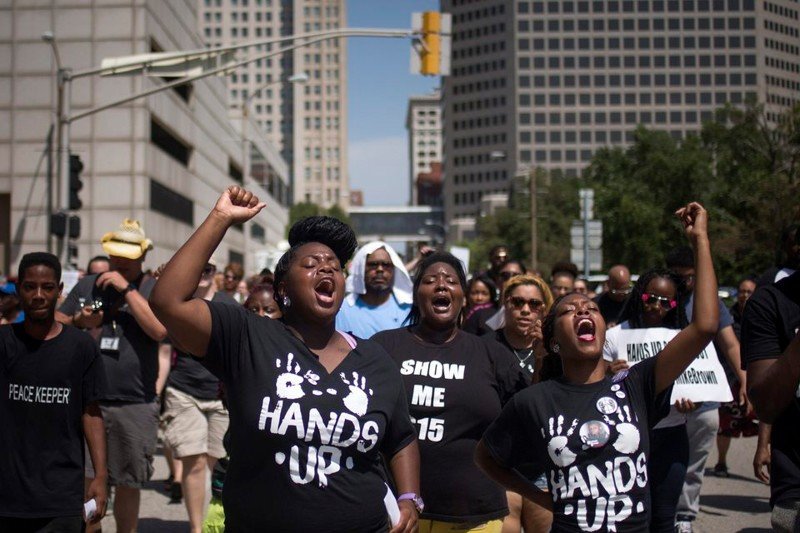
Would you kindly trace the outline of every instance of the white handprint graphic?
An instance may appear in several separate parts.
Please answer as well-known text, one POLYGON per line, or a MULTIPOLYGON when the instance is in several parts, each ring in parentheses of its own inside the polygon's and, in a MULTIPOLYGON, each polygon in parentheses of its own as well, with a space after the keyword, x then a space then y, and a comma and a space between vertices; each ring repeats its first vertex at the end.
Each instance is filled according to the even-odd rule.
POLYGON ((349 393, 343 400, 344 405, 352 412, 359 416, 363 416, 367 411, 369 398, 373 393, 372 389, 367 389, 366 379, 362 376, 353 370, 352 375, 352 380, 348 380, 344 372, 340 373, 341 380, 349 387, 349 393))
POLYGON ((616 428, 618 435, 617 439, 613 443, 614 448, 621 453, 630 454, 635 452, 639 449, 640 439, 640 433, 638 429, 632 422, 636 416, 632 415, 629 406, 625 405, 616 411, 616 421, 612 420, 609 416, 604 415, 604 420, 611 426, 616 428))
MULTIPOLYGON (((564 418, 561 414, 557 419, 557 425, 554 429, 554 423, 555 419, 551 417, 549 420, 549 435, 551 438, 548 444, 548 452, 552 461, 558 466, 563 467, 568 466, 574 462, 576 458, 576 454, 567 447, 568 439, 573 433, 578 423, 578 419, 574 419, 570 427, 567 431, 566 435, 562 435, 564 418)), ((547 435, 542 427, 542 434, 546 439, 547 435)))
POLYGON ((319 376, 309 370, 304 374, 301 375, 301 366, 295 361, 293 365, 294 357, 293 353, 288 353, 285 367, 284 368, 281 358, 276 359, 276 368, 283 368, 287 371, 279 375, 276 381, 276 393, 278 397, 286 399, 297 399, 303 397, 305 393, 302 387, 303 382, 306 381, 315 386, 319 380, 319 376))

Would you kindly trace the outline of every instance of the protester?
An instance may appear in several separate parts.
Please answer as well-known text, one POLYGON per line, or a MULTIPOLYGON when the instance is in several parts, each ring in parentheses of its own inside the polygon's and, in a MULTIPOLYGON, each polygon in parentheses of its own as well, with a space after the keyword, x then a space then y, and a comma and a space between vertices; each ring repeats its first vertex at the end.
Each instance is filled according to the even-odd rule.
POLYGON ((676 335, 658 355, 644 360, 613 378, 607 375, 608 364, 602 356, 605 334, 605 324, 597 304, 582 295, 570 294, 556 301, 543 323, 543 341, 549 352, 547 358, 559 360, 563 374, 534 385, 514 397, 487 431, 476 451, 476 462, 498 483, 535 501, 546 503, 547 497, 512 470, 522 464, 539 462, 547 475, 554 512, 553 532, 572 532, 606 530, 622 532, 647 530, 650 512, 647 468, 650 455, 649 430, 666 412, 673 382, 705 347, 716 333, 718 316, 716 285, 707 233, 707 212, 696 202, 677 211, 696 254, 697 282, 694 321, 676 335), (601 477, 605 480, 586 484, 601 477))
POLYGON ((0 380, 3 392, 0 397, 0 532, 81 532, 85 518, 91 524, 98 524, 105 513, 107 497, 107 470, 103 418, 97 402, 102 393, 104 375, 102 356, 90 335, 55 321, 55 307, 62 288, 60 263, 54 255, 42 251, 23 255, 19 265, 18 282, 21 305, 25 313, 24 323, 0 326, 0 380), (87 445, 96 476, 86 491, 86 499, 96 504, 93 516, 84 516, 84 439, 87 445))
POLYGON ((12 282, 0 283, 0 325, 19 323, 24 322, 24 312, 21 305, 20 299, 17 293, 15 284, 12 282))
POLYGON ((331 217, 311 217, 294 224, 289 233, 290 250, 281 257, 275 271, 275 289, 284 317, 280 320, 266 320, 240 307, 191 298, 207 260, 232 225, 252 219, 265 205, 248 191, 234 185, 222 193, 211 213, 169 262, 150 299, 157 314, 167 326, 171 338, 187 352, 199 357, 222 379, 231 416, 230 460, 222 496, 225 509, 226 531, 385 531, 388 527, 380 453, 384 455, 399 494, 400 522, 391 532, 414 530, 417 512, 413 501, 419 493, 419 458, 413 426, 410 421, 401 380, 392 361, 378 344, 336 331, 335 318, 344 297, 343 267, 357 246, 355 236, 348 226, 331 217))
POLYGON ((110 270, 111 268, 110 262, 108 257, 104 255, 98 255, 91 258, 87 264, 86 275, 97 275, 101 274, 110 270))
MULTIPOLYGON (((189 518, 190 530, 194 533, 201 532, 203 520, 203 510, 206 499, 206 470, 212 471, 216 461, 226 455, 222 442, 229 423, 228 413, 219 397, 220 386, 219 379, 209 372, 200 361, 178 349, 169 375, 164 395, 165 408, 162 418, 165 428, 165 440, 175 458, 181 461, 181 474, 180 483, 189 518)), ((210 261, 204 268, 193 297, 222 304, 236 305, 235 301, 225 293, 217 290, 212 280, 217 268, 210 261)), ((175 488, 176 480, 171 488, 173 494, 179 491, 175 488)))
MULTIPOLYGON (((541 359, 547 353, 542 343, 541 320, 547 313, 553 301, 549 288, 543 280, 528 273, 510 278, 505 287, 504 300, 505 326, 497 331, 486 333, 504 346, 516 357, 529 382, 533 382, 536 370, 541 368, 541 359)), ((503 521, 503 532, 520 531, 520 526, 526 531, 548 531, 552 523, 552 514, 550 507, 546 508, 513 492, 507 491, 509 514, 503 521)), ((537 472, 532 472, 535 482, 540 489, 546 490, 546 479, 537 472)))
POLYGON ((503 327, 495 331, 487 333, 505 347, 517 358, 520 368, 525 372, 529 382, 532 382, 536 364, 536 356, 542 356, 546 353, 541 343, 541 319, 545 316, 553 302, 553 298, 547 285, 539 278, 525 273, 511 278, 505 286, 503 302, 503 310, 505 318, 503 327))
POLYGON ((574 283, 578 275, 578 271, 577 266, 569 262, 558 262, 551 268, 551 277, 550 288, 554 298, 557 298, 570 293, 574 291, 574 283))
POLYGON ((760 275, 756 283, 759 286, 773 284, 790 275, 800 268, 800 225, 796 222, 786 227, 782 232, 780 238, 781 248, 777 263, 777 266, 771 268, 760 275))
POLYGON ((744 311, 742 330, 743 364, 747 372, 749 394, 761 422, 772 425, 771 436, 771 467, 767 479, 771 486, 772 526, 776 532, 793 533, 800 529, 800 424, 800 399, 797 395, 800 379, 800 273, 796 272, 774 284, 760 286, 748 301, 744 311))
POLYGON ((464 316, 464 322, 469 321, 470 317, 477 312, 486 309, 490 309, 496 312, 498 300, 498 290, 493 280, 487 274, 478 274, 470 279, 468 283, 466 314, 464 316))
MULTIPOLYGON (((503 327, 504 313, 503 309, 487 308, 476 312, 470 315, 469 319, 464 321, 462 325, 463 331, 481 336, 489 332, 503 327)), ((497 286, 499 294, 498 301, 502 301, 504 286, 512 277, 526 273, 526 267, 521 261, 514 259, 507 259, 500 267, 497 277, 499 281, 497 286)))
POLYGON ((232 298, 238 303, 242 304, 245 299, 239 289, 239 285, 244 277, 244 270, 241 264, 237 262, 231 262, 223 270, 221 290, 223 292, 232 298))
POLYGON ((624 265, 616 265, 609 268, 606 289, 599 295, 594 298, 608 327, 612 327, 618 323, 618 317, 625 305, 632 290, 631 277, 629 269, 624 265))
MULTIPOLYGON (((689 459, 689 443, 686 427, 686 413, 696 409, 695 404, 686 398, 679 398, 670 409, 670 414, 657 423, 651 432, 651 450, 648 471, 652 512, 649 531, 670 533, 675 530, 677 506, 683 487, 689 459)), ((610 371, 615 374, 628 369, 628 355, 620 345, 620 336, 624 331, 632 329, 663 328, 679 330, 687 326, 688 322, 681 297, 682 279, 669 270, 652 269, 641 276, 633 288, 625 306, 618 317, 620 324, 607 330, 603 353, 604 357, 610 364, 610 371)))
MULTIPOLYGON (((733 438, 757 436, 759 432, 759 427, 754 411, 749 404, 743 406, 739 404, 738 393, 741 386, 738 380, 738 373, 723 359, 723 365, 735 400, 722 404, 719 409, 719 428, 716 442, 718 453, 717 463, 713 470, 714 475, 721 477, 728 477, 727 455, 733 438)), ((740 339, 742 317, 746 303, 755 290, 756 284, 753 278, 749 277, 742 280, 739 284, 737 294, 737 300, 729 310, 734 322, 733 329, 737 339, 740 339)))
POLYGON ((336 326, 339 330, 349 332, 360 338, 369 338, 376 332, 400 327, 408 316, 412 300, 411 292, 412 282, 400 258, 391 246, 381 241, 374 241, 364 245, 356 252, 350 267, 350 275, 347 280, 349 292, 336 318, 336 326))
POLYGON ((589 294, 590 292, 589 286, 587 280, 583 278, 576 278, 573 285, 573 291, 579 294, 592 298, 593 296, 589 294))
MULTIPOLYGON (((707 459, 716 439, 719 428, 719 402, 706 401, 698 405, 697 409, 688 414, 686 427, 689 438, 690 457, 682 494, 678 506, 677 526, 682 533, 690 533, 700 507, 700 495, 707 459)), ((719 320, 718 331, 715 337, 715 347, 725 357, 737 376, 740 386, 734 398, 745 410, 748 403, 746 392, 746 374, 741 370, 740 347, 733 329, 733 320, 724 303, 717 298, 719 320)), ((694 258, 690 249, 685 246, 673 250, 667 254, 666 261, 667 268, 677 273, 682 279, 688 295, 685 307, 687 318, 692 321, 695 278, 694 258)))
MULTIPOLYGON (((165 338, 166 330, 153 314, 146 300, 156 280, 144 276, 142 265, 152 245, 138 221, 125 218, 117 231, 106 233, 101 240, 103 250, 109 255, 111 270, 102 274, 87 276, 80 280, 67 297, 56 316, 60 322, 88 330, 94 336, 103 356, 107 388, 99 399, 106 426, 109 482, 115 489, 114 514, 118 532, 131 532, 137 529, 141 487, 152 477, 153 459, 156 450, 159 407, 157 403, 157 390, 159 342, 165 338)), ((87 479, 93 479, 95 473, 87 468, 87 479)))
POLYGON ((503 244, 497 245, 491 248, 489 254, 490 268, 484 273, 494 281, 497 286, 501 286, 500 274, 502 266, 511 258, 507 246, 503 244))
POLYGON ((274 297, 274 292, 271 285, 257 285, 252 290, 243 305, 245 309, 254 313, 259 316, 274 319, 282 318, 282 314, 274 297))
POLYGON ((426 501, 419 523, 419 533, 437 532, 457 528, 464 531, 500 532, 502 517, 508 513, 504 491, 477 469, 471 459, 475 446, 483 431, 499 413, 502 405, 516 392, 527 386, 528 380, 514 357, 493 341, 479 338, 459 330, 458 323, 463 308, 467 282, 462 263, 450 253, 436 253, 425 258, 419 265, 413 288, 414 302, 407 327, 378 333, 373 337, 395 360, 403 377, 413 419, 418 426, 421 461, 421 487, 426 501))

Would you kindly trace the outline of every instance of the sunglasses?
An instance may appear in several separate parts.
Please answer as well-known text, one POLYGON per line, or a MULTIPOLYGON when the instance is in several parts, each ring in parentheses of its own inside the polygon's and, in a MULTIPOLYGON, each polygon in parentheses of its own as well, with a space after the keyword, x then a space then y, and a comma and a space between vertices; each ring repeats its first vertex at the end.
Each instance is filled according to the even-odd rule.
POLYGON ((388 270, 394 268, 394 264, 389 261, 370 261, 366 263, 367 270, 376 270, 381 267, 383 270, 388 270))
POLYGON ((510 297, 508 300, 515 309, 521 310, 527 304, 532 311, 538 311, 542 309, 545 304, 543 301, 536 299, 527 299, 520 297, 510 297))
POLYGON ((650 293, 646 293, 642 295, 642 301, 646 304, 648 304, 652 301, 660 305, 663 309, 668 310, 673 309, 678 305, 676 300, 660 296, 650 293))
POLYGON ((632 287, 629 286, 629 287, 622 289, 610 289, 609 292, 614 295, 624 295, 626 296, 632 293, 632 287))
POLYGON ((499 272, 499 277, 504 280, 507 281, 513 277, 522 274, 521 272, 513 272, 505 271, 500 273, 499 272))
POLYGON ((224 277, 224 279, 229 280, 235 280, 239 279, 238 277, 232 274, 225 274, 224 277))

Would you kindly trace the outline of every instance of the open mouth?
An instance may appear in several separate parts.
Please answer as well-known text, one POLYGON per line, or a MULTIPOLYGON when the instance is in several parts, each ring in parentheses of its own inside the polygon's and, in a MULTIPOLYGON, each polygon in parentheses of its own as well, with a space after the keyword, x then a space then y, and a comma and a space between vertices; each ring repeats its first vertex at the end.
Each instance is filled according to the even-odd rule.
POLYGON ((583 342, 591 342, 595 340, 595 325, 592 320, 587 318, 582 318, 578 323, 576 329, 577 335, 579 340, 583 342))
POLYGON ((324 278, 318 282, 314 288, 314 290, 319 300, 325 303, 329 303, 333 302, 334 298, 335 288, 335 284, 332 278, 324 278))
POLYGON ((442 295, 438 295, 433 298, 432 303, 433 310, 437 313, 444 313, 448 311, 451 305, 451 300, 448 296, 442 295))

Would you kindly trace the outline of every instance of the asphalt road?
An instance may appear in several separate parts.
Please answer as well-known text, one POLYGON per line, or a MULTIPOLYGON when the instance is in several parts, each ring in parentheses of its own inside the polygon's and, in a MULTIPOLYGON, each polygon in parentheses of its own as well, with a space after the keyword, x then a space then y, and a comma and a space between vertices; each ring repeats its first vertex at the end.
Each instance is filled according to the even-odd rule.
MULTIPOLYGON (((769 517, 769 488, 754 478, 751 465, 757 438, 734 439, 728 457, 730 478, 718 478, 707 473, 716 463, 716 451, 711 454, 701 496, 701 511, 695 523, 695 531, 701 533, 733 532, 748 533, 771 532, 769 517)), ((163 454, 156 457, 156 469, 154 477, 142 493, 139 529, 142 533, 154 532, 181 533, 188 531, 188 519, 184 504, 169 504, 169 499, 163 488, 163 481, 169 474, 163 454)), ((103 522, 103 531, 113 533, 117 530, 110 512, 103 522)))

